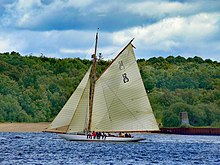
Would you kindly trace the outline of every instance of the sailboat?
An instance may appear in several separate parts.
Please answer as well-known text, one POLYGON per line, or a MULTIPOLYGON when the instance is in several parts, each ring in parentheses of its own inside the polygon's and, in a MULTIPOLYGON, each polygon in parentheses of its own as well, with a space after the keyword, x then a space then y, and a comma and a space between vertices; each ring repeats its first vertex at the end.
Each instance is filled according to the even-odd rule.
POLYGON ((97 50, 98 32, 96 34, 95 51, 93 55, 93 66, 90 67, 78 86, 64 106, 46 130, 46 132, 53 132, 60 133, 59 136, 67 140, 80 141, 104 141, 127 142, 134 142, 144 140, 144 138, 130 136, 126 137, 116 136, 116 133, 126 133, 157 131, 159 129, 154 115, 141 77, 135 56, 132 43, 133 38, 112 61, 107 68, 103 71, 99 77, 96 76, 96 64, 97 59, 96 54, 97 50), (92 137, 88 134, 92 132, 100 132, 105 135, 105 138, 92 137))

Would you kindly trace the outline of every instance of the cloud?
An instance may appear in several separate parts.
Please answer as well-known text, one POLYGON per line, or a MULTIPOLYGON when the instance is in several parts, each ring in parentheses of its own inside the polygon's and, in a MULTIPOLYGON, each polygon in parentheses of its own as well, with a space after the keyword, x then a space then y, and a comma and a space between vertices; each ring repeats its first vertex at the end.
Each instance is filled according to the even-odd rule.
POLYGON ((129 29, 114 33, 113 38, 113 42, 120 44, 125 43, 135 36, 135 43, 138 48, 144 49, 148 52, 163 52, 163 54, 168 53, 180 54, 183 52, 187 53, 191 55, 192 53, 204 55, 206 53, 218 53, 219 49, 218 50, 219 44, 219 40, 215 41, 215 37, 220 35, 220 30, 219 26, 220 18, 220 13, 215 13, 209 14, 205 13, 201 13, 193 16, 187 17, 177 17, 167 18, 160 21, 154 24, 147 26, 141 26, 129 29), (208 49, 212 47, 212 50, 208 49), (206 46, 208 42, 208 47, 206 46))
POLYGON ((64 53, 74 54, 76 53, 85 54, 89 54, 87 53, 91 51, 89 50, 75 49, 65 49, 63 48, 59 50, 61 51, 59 52, 64 53))
POLYGON ((64 1, 60 0, 52 1, 46 3, 40 0, 32 0, 28 1, 22 0, 18 0, 11 4, 6 5, 4 17, 0 20, 5 27, 9 26, 13 28, 19 28, 23 29, 40 31, 51 30, 69 30, 73 29, 77 30, 90 29, 95 29, 98 27, 102 28, 105 31, 113 31, 134 26, 142 22, 147 22, 142 18, 137 19, 138 16, 126 11, 125 9, 126 3, 113 0, 112 2, 106 1, 106 3, 100 3, 99 1, 91 0, 80 1, 72 0, 68 0, 64 1))
POLYGON ((184 0, 186 1, 177 1, 159 0, 155 0, 153 1, 146 1, 134 2, 126 6, 126 10, 135 14, 137 14, 144 17, 154 19, 162 19, 166 17, 186 16, 188 16, 196 14, 203 12, 218 12, 219 10, 220 2, 215 0, 209 0, 209 3, 205 0, 196 1, 194 0, 190 1, 184 0))
POLYGON ((157 56, 182 55, 186 57, 196 55, 220 61, 219 49, 220 37, 220 1, 214 0, 199 0, 156 0, 152 1, 148 0, 138 0, 134 1, 124 0, 113 0, 104 2, 97 0, 86 0, 82 1, 74 0, 1 0, 0 3, 0 51, 17 51, 24 55, 32 53, 37 55, 42 53, 47 56, 60 58, 69 57, 89 58, 94 50, 94 40, 97 27, 101 29, 98 48, 98 51, 103 53, 106 58, 109 59, 133 38, 135 38, 134 43, 137 48, 136 52, 138 57, 147 58, 157 56))
POLYGON ((26 43, 21 40, 19 42, 13 34, 4 34, 4 32, 0 32, 0 52, 7 52, 18 51, 22 49, 24 46, 25 44, 26 43))
POLYGON ((156 0, 154 1, 144 1, 136 3, 131 4, 127 6, 126 10, 131 12, 135 14, 140 14, 138 15, 144 16, 158 18, 162 18, 168 16, 173 16, 177 15, 181 13, 190 13, 194 11, 191 9, 195 9, 196 7, 194 5, 186 3, 182 3, 177 1, 176 2, 162 1, 156 0))
POLYGON ((10 44, 10 40, 3 38, 5 39, 0 38, 0 52, 5 52, 9 50, 10 50, 10 48, 12 44, 11 42, 10 44))
POLYGON ((144 1, 145 0, 129 1, 124 0, 120 1, 114 0, 103 3, 97 0, 86 0, 82 1, 74 0, 28 0, 30 1, 22 0, 17 0, 10 4, 5 5, 5 12, 1 21, 4 26, 8 26, 16 28, 20 28, 30 30, 42 31, 55 30, 91 30, 100 27, 105 31, 112 32, 142 25, 149 25, 167 17, 188 16, 204 12, 215 12, 219 11, 220 2, 214 0, 210 0, 208 4, 205 0, 197 1, 170 1, 166 0, 144 1))
POLYGON ((92 0, 85 0, 81 1, 77 0, 70 0, 67 2, 67 6, 72 6, 77 8, 81 8, 85 7, 90 6, 90 4, 94 1, 92 0))
POLYGON ((87 50, 94 50, 94 40, 95 36, 94 32, 88 31, 89 32, 71 30, 57 31, 39 31, 19 30, 21 31, 11 30, 9 32, 5 30, 0 32, 0 44, 1 42, 0 48, 0 52, 11 51, 17 51, 24 55, 32 54, 37 56, 42 53, 47 56, 63 58, 68 57, 74 57, 87 58, 89 53, 89 59, 92 53, 87 50))

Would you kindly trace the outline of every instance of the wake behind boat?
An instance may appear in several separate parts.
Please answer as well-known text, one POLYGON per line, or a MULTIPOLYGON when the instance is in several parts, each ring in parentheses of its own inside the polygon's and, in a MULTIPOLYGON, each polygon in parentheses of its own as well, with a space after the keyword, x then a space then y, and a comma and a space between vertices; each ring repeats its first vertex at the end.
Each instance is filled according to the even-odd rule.
MULTIPOLYGON (((110 64, 98 78, 96 78, 96 62, 97 60, 96 55, 97 49, 98 33, 96 33, 96 37, 95 52, 93 56, 93 67, 91 66, 80 83, 77 88, 66 103, 62 109, 50 125, 46 131, 47 132, 74 133, 75 134, 67 134, 59 135, 63 138, 70 140, 97 141, 101 141, 101 139, 93 139, 87 138, 87 135, 81 135, 86 133, 87 134, 93 132, 125 132, 123 133, 135 132, 154 131, 159 129, 154 116, 139 70, 136 60, 131 40, 110 64)), ((107 141, 130 142, 143 140, 143 138, 127 137, 114 137, 108 136, 102 141, 107 141)))

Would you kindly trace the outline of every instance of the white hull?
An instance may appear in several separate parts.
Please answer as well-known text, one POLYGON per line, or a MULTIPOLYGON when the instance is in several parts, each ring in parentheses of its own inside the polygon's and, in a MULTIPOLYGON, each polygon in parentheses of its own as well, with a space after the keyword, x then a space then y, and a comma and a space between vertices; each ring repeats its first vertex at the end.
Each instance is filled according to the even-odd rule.
POLYGON ((108 142, 137 142, 142 140, 146 140, 143 138, 127 137, 106 137, 106 139, 102 139, 102 137, 99 139, 95 138, 94 140, 93 138, 91 139, 86 137, 88 136, 84 135, 79 135, 65 134, 61 134, 59 135, 62 139, 63 138, 70 141, 93 141, 108 142))

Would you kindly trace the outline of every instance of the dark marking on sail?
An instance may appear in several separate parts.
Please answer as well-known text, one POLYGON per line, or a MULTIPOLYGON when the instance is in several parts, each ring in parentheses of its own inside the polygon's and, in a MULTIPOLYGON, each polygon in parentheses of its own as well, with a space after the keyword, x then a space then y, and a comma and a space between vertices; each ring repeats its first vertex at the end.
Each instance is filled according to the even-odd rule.
POLYGON ((123 80, 124 84, 125 83, 129 82, 129 78, 128 78, 126 73, 124 73, 122 74, 123 80))
POLYGON ((121 70, 125 69, 125 67, 123 63, 123 61, 120 61, 118 62, 119 66, 120 71, 121 70))

